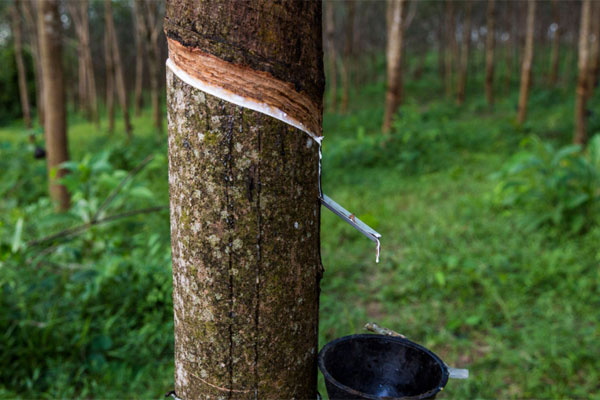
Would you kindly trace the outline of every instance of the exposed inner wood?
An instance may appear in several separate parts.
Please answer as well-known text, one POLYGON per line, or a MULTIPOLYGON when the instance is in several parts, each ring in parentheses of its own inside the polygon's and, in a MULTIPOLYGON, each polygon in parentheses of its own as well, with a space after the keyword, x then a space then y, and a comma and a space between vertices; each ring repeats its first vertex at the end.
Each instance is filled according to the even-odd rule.
POLYGON ((322 116, 320 106, 311 100, 307 95, 297 92, 292 84, 279 80, 267 72, 259 71, 240 65, 231 63, 192 47, 187 47, 168 37, 169 57, 175 65, 193 78, 200 81, 206 86, 216 88, 222 92, 241 97, 246 101, 258 104, 267 109, 275 109, 281 112, 283 116, 294 124, 316 137, 322 137, 322 116))

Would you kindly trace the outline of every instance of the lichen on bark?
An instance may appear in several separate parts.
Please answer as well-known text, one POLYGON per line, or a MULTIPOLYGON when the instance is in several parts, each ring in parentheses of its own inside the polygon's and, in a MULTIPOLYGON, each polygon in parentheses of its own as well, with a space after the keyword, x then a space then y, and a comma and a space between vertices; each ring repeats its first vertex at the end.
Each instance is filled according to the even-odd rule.
POLYGON ((319 283, 321 268, 319 249, 318 146, 304 133, 269 116, 237 106, 207 94, 186 84, 169 71, 167 75, 168 90, 169 164, 175 324, 176 394, 183 399, 212 398, 315 398, 319 283))

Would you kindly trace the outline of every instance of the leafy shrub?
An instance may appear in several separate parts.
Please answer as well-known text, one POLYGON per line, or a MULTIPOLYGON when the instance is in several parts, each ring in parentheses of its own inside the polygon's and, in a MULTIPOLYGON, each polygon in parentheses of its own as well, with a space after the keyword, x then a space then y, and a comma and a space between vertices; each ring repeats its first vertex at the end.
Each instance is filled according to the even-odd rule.
POLYGON ((496 177, 500 180, 495 189, 495 199, 503 208, 521 208, 527 213, 524 222, 526 227, 532 229, 546 225, 568 230, 571 233, 578 233, 587 229, 597 222, 596 212, 600 206, 600 134, 590 141, 587 153, 583 153, 579 145, 571 145, 556 149, 552 145, 534 136, 523 141, 522 145, 525 150, 516 154, 496 177))

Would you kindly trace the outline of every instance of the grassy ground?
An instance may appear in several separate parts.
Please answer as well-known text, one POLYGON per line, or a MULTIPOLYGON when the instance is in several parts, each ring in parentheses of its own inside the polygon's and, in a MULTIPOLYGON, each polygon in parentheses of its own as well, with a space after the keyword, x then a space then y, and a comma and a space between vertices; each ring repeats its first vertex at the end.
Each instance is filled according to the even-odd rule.
MULTIPOLYGON (((323 176, 323 191, 383 234, 381 262, 376 265, 374 245, 334 215, 324 210, 322 224, 322 253, 325 270, 321 291, 320 345, 343 335, 362 332, 362 325, 371 320, 402 333, 438 353, 449 365, 470 368, 471 378, 465 381, 451 381, 439 398, 598 398, 600 371, 598 340, 600 299, 599 241, 600 229, 594 227, 584 235, 568 237, 546 229, 525 232, 520 223, 522 211, 499 209, 492 200, 496 184, 494 175, 518 149, 519 141, 531 132, 559 144, 570 141, 573 104, 570 91, 540 89, 532 95, 529 120, 523 128, 514 126, 516 91, 499 98, 493 110, 485 105, 480 87, 472 86, 467 103, 460 108, 436 95, 442 92, 433 79, 408 83, 406 104, 399 120, 409 121, 411 136, 394 135, 396 142, 377 140, 382 113, 383 83, 368 85, 355 94, 349 115, 326 112, 323 176)), ((0 328, 13 329, 2 336, 3 344, 10 343, 24 360, 14 372, 8 370, 18 357, 0 358, 0 397, 124 397, 157 398, 172 387, 172 331, 168 255, 168 214, 147 220, 99 229, 61 256, 94 270, 94 286, 77 283, 78 268, 61 268, 56 282, 46 274, 38 284, 61 289, 29 300, 31 285, 19 292, 19 269, 11 269, 7 254, 1 266, 16 280, 3 282, 2 302, 20 312, 69 293, 68 302, 50 310, 75 310, 73 315, 45 315, 52 326, 38 337, 25 329, 27 320, 12 326, 4 315, 0 328), (108 241, 105 236, 128 233, 127 245, 108 241), (29 340, 9 342, 9 336, 27 331, 29 340), (79 348, 74 356, 70 348, 54 348, 63 342, 79 348), (154 262, 144 259, 147 247, 153 249, 154 262), (32 360, 37 349, 43 349, 43 358, 32 360), (94 250, 91 243, 104 243, 101 251, 94 250), (12 301, 18 291, 26 300, 12 301), (161 232, 152 246, 151 233, 161 232)), ((71 151, 75 159, 120 141, 74 116, 70 125, 71 151)), ((141 137, 135 144, 164 155, 165 147, 156 145, 148 111, 133 123, 141 137)), ((165 199, 167 181, 163 170, 143 177, 165 199)), ((0 130, 0 143, 24 137, 18 123, 0 130)))

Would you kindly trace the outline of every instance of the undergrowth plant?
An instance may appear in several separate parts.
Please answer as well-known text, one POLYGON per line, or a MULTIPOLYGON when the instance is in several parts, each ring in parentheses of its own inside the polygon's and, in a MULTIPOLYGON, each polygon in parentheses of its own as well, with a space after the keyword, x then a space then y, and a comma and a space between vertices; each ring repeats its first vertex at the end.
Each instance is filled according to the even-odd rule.
POLYGON ((598 223, 597 213, 600 209, 600 135, 596 135, 591 140, 585 153, 579 145, 572 145, 556 148, 551 143, 532 136, 522 141, 522 150, 513 157, 500 172, 494 175, 499 181, 495 189, 495 198, 498 205, 507 209, 520 209, 526 213, 522 222, 527 229, 535 229, 545 225, 556 227, 571 233, 579 233, 598 223))

